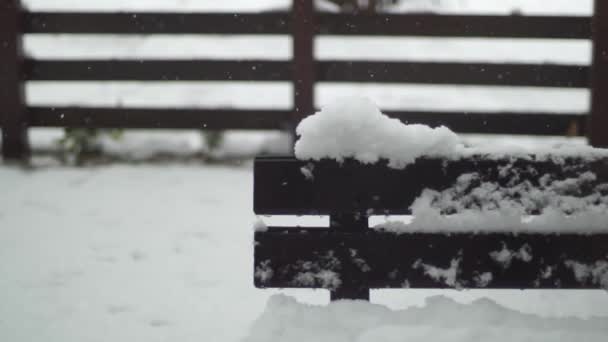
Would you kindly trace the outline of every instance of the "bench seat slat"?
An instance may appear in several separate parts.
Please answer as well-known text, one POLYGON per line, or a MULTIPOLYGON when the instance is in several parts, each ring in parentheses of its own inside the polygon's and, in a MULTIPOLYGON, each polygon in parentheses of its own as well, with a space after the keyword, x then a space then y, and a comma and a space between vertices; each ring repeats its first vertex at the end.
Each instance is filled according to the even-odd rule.
POLYGON ((410 204, 427 188, 439 191, 451 187, 462 174, 477 172, 481 179, 505 183, 510 180, 509 176, 501 176, 500 170, 507 166, 516 169, 520 181, 529 180, 534 184, 538 184, 540 177, 548 173, 555 180, 577 177, 588 171, 593 172, 596 177, 592 184, 608 183, 608 160, 583 161, 576 158, 566 159, 561 164, 550 160, 516 159, 493 160, 480 157, 456 160, 434 159, 420 159, 403 169, 387 168, 386 163, 364 164, 351 160, 341 163, 331 160, 310 163, 289 157, 262 157, 256 159, 254 169, 254 212, 259 215, 327 215, 337 213, 357 213, 382 215, 387 214, 397 215, 410 214, 410 204))
POLYGON ((581 234, 518 234, 502 233, 480 234, 461 233, 457 234, 417 233, 397 235, 393 233, 370 230, 359 232, 347 232, 321 228, 286 228, 278 227, 255 233, 255 283, 256 287, 296 288, 300 287, 333 289, 343 286, 349 288, 488 288, 590 289, 606 288, 608 284, 608 234, 585 235, 581 234), (596 277, 591 272, 591 266, 596 267, 596 277), (457 276, 452 279, 449 272, 450 268, 457 276))

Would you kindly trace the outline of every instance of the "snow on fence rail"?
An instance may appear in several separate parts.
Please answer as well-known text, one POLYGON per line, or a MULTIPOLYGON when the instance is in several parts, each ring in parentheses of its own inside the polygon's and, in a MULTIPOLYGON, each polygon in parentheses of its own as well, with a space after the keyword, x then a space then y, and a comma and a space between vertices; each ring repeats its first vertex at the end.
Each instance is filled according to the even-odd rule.
POLYGON ((327 13, 314 13, 311 1, 295 0, 292 13, 270 12, 250 14, 198 13, 62 13, 23 12, 17 0, 9 0, 0 4, 0 98, 3 156, 7 158, 21 158, 28 153, 27 127, 83 127, 249 129, 292 129, 303 117, 314 112, 314 86, 316 82, 416 83, 586 88, 592 88, 592 125, 588 125, 585 113, 559 114, 549 113, 393 111, 386 114, 408 123, 443 124, 458 132, 559 135, 569 132, 580 135, 589 134, 592 145, 608 146, 608 136, 601 127, 608 127, 607 109, 608 105, 601 95, 608 87, 608 71, 603 54, 608 48, 608 4, 597 0, 592 33, 590 17, 432 15, 428 14, 396 14, 358 15, 327 13), (290 110, 183 109, 167 108, 152 109, 138 108, 37 107, 26 106, 22 89, 25 81, 124 81, 289 81, 293 83, 294 108, 290 110), (595 43, 593 69, 583 65, 460 63, 314 61, 313 42, 316 34, 327 35, 369 35, 455 37, 574 39, 593 39, 595 43), (20 44, 23 34, 226 34, 293 35, 293 59, 288 61, 244 60, 146 60, 136 61, 114 60, 40 60, 23 58, 20 44))

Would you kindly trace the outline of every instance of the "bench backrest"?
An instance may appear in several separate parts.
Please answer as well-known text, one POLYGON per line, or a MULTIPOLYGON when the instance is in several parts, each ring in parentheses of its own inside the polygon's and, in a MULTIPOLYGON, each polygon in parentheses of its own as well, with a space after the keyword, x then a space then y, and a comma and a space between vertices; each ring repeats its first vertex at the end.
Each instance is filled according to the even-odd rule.
MULTIPOLYGON (((395 83, 582 88, 603 86, 595 92, 602 95, 607 91, 608 68, 601 52, 607 49, 608 33, 603 16, 608 15, 608 4, 596 0, 595 28, 594 33, 595 51, 593 79, 588 65, 557 65, 543 64, 357 61, 339 60, 315 61, 313 41, 316 35, 367 36, 477 37, 488 38, 592 39, 591 18, 585 17, 432 15, 428 14, 358 14, 314 13, 311 0, 294 0, 293 12, 235 14, 229 13, 61 13, 23 12, 17 0, 3 1, 0 10, 0 37, 4 43, 0 48, 0 107, 4 109, 0 123, 3 133, 3 153, 5 157, 19 157, 27 153, 27 127, 38 127, 247 129, 291 129, 304 116, 315 111, 314 88, 316 82, 395 83), (283 81, 293 83, 293 108, 284 110, 274 108, 260 109, 208 108, 144 108, 27 106, 22 89, 23 82, 36 81, 128 81, 254 81, 258 82, 283 81), (285 61, 255 60, 221 60, 207 59, 185 60, 40 60, 23 57, 20 42, 24 34, 188 34, 291 35, 293 40, 293 59, 285 61)), ((586 133, 586 113, 473 112, 387 111, 387 114, 408 123, 443 124, 458 132, 557 135, 586 133)), ((591 128, 593 145, 608 145, 608 135, 603 132, 608 122, 600 113, 608 112, 603 96, 594 96, 592 110, 595 124, 591 128)))
MULTIPOLYGON (((462 175, 474 174, 478 183, 491 182, 506 188, 526 184, 532 188, 541 188, 551 181, 560 184, 560 195, 582 198, 594 193, 608 196, 608 159, 588 162, 570 158, 560 161, 522 158, 496 160, 482 157, 461 160, 421 159, 401 170, 390 168, 384 164, 364 165, 350 159, 341 164, 334 161, 306 162, 287 157, 256 158, 254 173, 254 212, 259 215, 330 215, 330 226, 325 228, 272 227, 255 233, 255 285, 259 287, 289 287, 324 288, 332 291, 332 298, 368 298, 369 288, 604 288, 608 287, 608 235, 602 229, 587 233, 516 232, 489 230, 478 234, 464 230, 448 234, 430 229, 400 234, 368 228, 368 216, 409 214, 412 203, 426 189, 441 191, 453 187, 462 175), (575 179, 583 179, 575 186, 561 187, 575 179)), ((533 206, 521 215, 535 215, 539 209, 533 206)))

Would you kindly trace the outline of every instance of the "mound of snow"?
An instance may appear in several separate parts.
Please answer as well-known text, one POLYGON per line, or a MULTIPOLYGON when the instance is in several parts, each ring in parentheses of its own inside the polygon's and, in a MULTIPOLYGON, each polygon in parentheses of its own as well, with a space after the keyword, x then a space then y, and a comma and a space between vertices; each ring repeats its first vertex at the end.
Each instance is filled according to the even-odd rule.
POLYGON ((442 296, 428 298, 424 307, 413 307, 403 310, 394 311, 384 306, 361 301, 341 301, 331 303, 327 306, 315 306, 298 303, 295 299, 282 295, 275 295, 269 299, 265 312, 258 318, 245 342, 385 342, 448 341, 452 342, 489 341, 497 342, 506 341, 578 341, 604 341, 608 333, 608 318, 596 318, 585 320, 573 318, 544 318, 507 309, 488 299, 480 299, 468 304, 461 304, 442 296))
POLYGON ((324 106, 321 111, 304 119, 297 127, 297 133, 300 137, 295 146, 295 154, 298 159, 313 160, 329 158, 341 161, 347 158, 353 158, 365 163, 374 163, 381 159, 387 159, 391 167, 401 168, 410 163, 420 156, 433 156, 448 155, 453 153, 462 146, 458 136, 446 127, 431 128, 424 125, 404 125, 399 120, 386 117, 371 100, 361 97, 352 97, 342 99, 324 106))
POLYGON ((405 124, 382 113, 372 101, 364 97, 350 97, 340 99, 325 106, 318 112, 302 120, 295 131, 300 136, 295 146, 295 156, 302 160, 334 159, 340 162, 348 158, 353 158, 363 163, 374 163, 382 159, 388 160, 390 168, 403 168, 420 157, 439 157, 453 159, 479 155, 489 158, 522 158, 551 159, 558 163, 565 157, 574 157, 590 160, 598 158, 608 158, 608 149, 599 149, 584 145, 538 146, 528 147, 504 145, 495 146, 484 144, 478 146, 466 145, 460 137, 446 127, 442 126, 435 128, 419 124, 405 124))

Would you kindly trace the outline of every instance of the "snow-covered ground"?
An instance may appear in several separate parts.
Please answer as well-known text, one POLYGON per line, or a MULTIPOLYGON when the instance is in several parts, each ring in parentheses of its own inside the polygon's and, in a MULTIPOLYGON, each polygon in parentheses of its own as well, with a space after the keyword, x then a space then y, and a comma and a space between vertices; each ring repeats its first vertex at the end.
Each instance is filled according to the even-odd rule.
MULTIPOLYGON (((120 165, 74 169, 37 162, 41 167, 30 171, 4 166, 0 170, 0 340, 64 342, 75 341, 207 341, 234 342, 247 335, 251 325, 264 309, 269 295, 277 292, 254 289, 252 276, 253 254, 252 172, 250 163, 234 166, 185 165, 143 166, 120 165)), ((543 316, 603 316, 608 327, 608 296, 605 291, 449 291, 392 290, 372 292, 372 301, 396 309, 423 305, 427 296, 443 294, 465 303, 480 297, 487 297, 507 307, 543 316)), ((329 296, 323 291, 286 291, 309 303, 326 304, 329 296)), ((528 317, 511 311, 509 317, 521 319, 528 317)))

